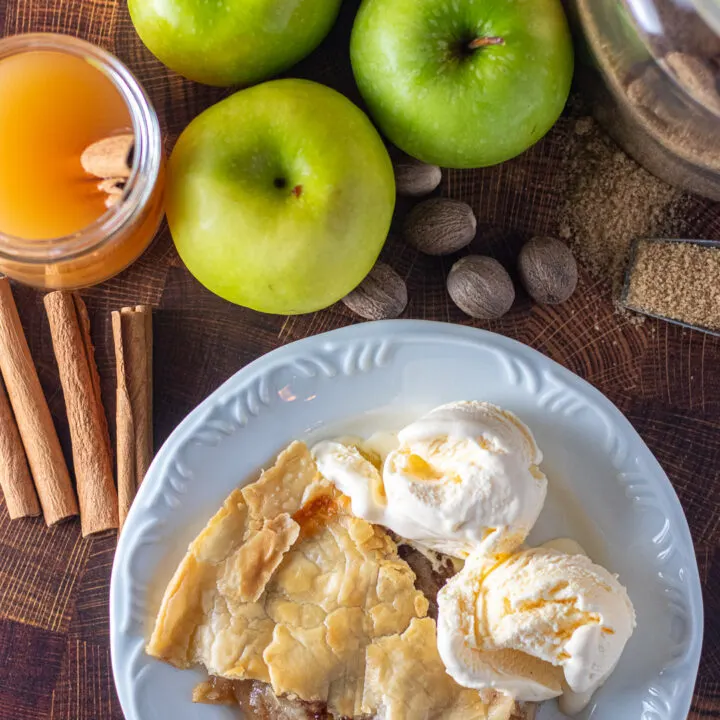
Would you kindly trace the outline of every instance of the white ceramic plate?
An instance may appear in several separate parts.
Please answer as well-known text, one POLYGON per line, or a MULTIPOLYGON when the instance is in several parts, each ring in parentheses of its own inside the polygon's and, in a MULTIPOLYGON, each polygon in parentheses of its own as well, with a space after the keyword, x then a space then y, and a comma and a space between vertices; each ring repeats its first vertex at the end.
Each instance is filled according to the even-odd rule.
MULTIPOLYGON (((159 452, 135 501, 119 543, 112 575, 111 598, 112 659, 117 689, 127 720, 224 720, 238 717, 231 709, 191 704, 192 687, 203 677, 199 671, 179 671, 145 655, 144 650, 164 589, 190 542, 236 486, 256 478, 258 469, 273 463, 275 454, 293 439, 311 440, 351 432, 366 434, 378 429, 395 429, 425 409, 453 400, 484 399, 514 411, 531 427, 546 457, 542 466, 549 478, 549 499, 530 540, 537 542, 568 535, 581 542, 593 559, 619 574, 637 609, 638 626, 612 676, 581 717, 597 720, 682 720, 688 713, 701 650, 703 613, 698 572, 689 531, 680 504, 664 472, 628 421, 603 395, 581 379, 530 348, 501 336, 458 326, 414 321, 392 321, 357 325, 282 347, 244 368, 187 417, 159 452)), ((563 717, 552 702, 544 705, 539 717, 545 720, 563 717)))

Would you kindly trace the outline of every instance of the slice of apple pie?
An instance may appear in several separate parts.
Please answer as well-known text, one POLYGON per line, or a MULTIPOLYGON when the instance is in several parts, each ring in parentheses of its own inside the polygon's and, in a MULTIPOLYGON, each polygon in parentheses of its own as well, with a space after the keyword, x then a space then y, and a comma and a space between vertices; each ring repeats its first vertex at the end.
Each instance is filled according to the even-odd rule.
POLYGON ((350 514, 349 501, 321 477, 305 444, 295 442, 280 455, 275 466, 262 474, 258 481, 234 491, 192 544, 167 588, 147 652, 180 668, 202 664, 212 678, 196 690, 195 701, 238 703, 248 718, 299 720, 347 719, 424 720, 506 720, 514 715, 513 703, 505 696, 483 697, 476 691, 460 687, 447 674, 437 651, 435 620, 428 616, 428 600, 416 584, 416 575, 386 531, 350 514))

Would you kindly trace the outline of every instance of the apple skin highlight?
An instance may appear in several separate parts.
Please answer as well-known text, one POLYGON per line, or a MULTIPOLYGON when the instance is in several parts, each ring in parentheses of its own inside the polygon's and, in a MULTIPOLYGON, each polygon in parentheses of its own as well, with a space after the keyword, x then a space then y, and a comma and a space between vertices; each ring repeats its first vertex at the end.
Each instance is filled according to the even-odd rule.
POLYGON ((399 149, 424 162, 450 168, 474 168, 499 164, 525 151, 547 133, 561 114, 568 96, 573 72, 573 47, 567 19, 559 0, 518 0, 496 4, 485 0, 364 0, 356 18, 351 37, 351 59, 356 82, 378 127, 399 149))
POLYGON ((306 80, 287 79, 268 82, 232 95, 199 115, 181 135, 169 160, 166 204, 168 223, 179 254, 192 274, 207 288, 224 299, 269 314, 299 314, 313 312, 335 303, 356 287, 371 270, 387 238, 395 204, 395 182, 391 160, 379 134, 365 114, 342 95, 322 85, 306 80))
POLYGON ((147 48, 162 62, 176 72, 194 81, 215 86, 247 86, 269 78, 291 67, 312 52, 326 36, 335 22, 342 0, 221 0, 210 2, 198 0, 128 0, 128 8, 136 31, 147 48))

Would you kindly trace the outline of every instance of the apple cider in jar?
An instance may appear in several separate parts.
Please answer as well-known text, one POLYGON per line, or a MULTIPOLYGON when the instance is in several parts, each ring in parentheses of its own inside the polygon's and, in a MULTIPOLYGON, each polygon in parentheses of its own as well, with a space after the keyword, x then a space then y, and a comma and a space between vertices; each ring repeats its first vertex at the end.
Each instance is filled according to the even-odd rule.
POLYGON ((20 35, 0 41, 0 272, 27 284, 51 288, 74 288, 97 284, 123 270, 148 247, 163 216, 163 151, 158 120, 142 88, 126 68, 113 56, 83 41, 61 34, 20 35), (105 165, 110 171, 90 172, 105 165), (119 147, 123 157, 112 157, 119 147))

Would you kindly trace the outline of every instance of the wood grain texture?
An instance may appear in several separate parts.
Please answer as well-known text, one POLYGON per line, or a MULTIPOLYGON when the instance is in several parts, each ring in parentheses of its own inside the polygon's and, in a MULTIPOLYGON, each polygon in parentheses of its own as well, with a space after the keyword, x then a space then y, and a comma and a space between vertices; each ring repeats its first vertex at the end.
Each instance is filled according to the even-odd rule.
MULTIPOLYGON (((486 328, 527 343, 594 384, 626 414, 664 466, 688 515, 699 563, 706 606, 706 632, 704 650, 690 719, 709 720, 720 714, 720 340, 652 320, 638 326, 615 314, 609 285, 581 273, 578 290, 570 301, 557 307, 536 306, 520 291, 510 314, 490 323, 472 322, 452 304, 445 290, 445 278, 455 258, 423 257, 394 237, 383 250, 383 259, 407 280, 410 301, 404 317, 432 319, 486 328)), ((81 538, 77 520, 48 530, 40 518, 10 522, 5 504, 0 502, 0 720, 120 720, 122 716, 111 678, 108 629, 108 589, 115 537, 81 538)), ((119 277, 82 293, 90 312, 104 404, 110 419, 115 417, 115 375, 110 310, 144 303, 154 306, 155 390, 155 439, 159 446, 188 412, 232 374, 263 353, 302 337, 359 322, 341 303, 309 316, 273 317, 230 305, 207 292, 182 267, 165 224, 154 243, 142 258, 119 277)), ((471 204, 479 220, 477 236, 466 252, 493 255, 513 274, 520 246, 533 235, 556 235, 559 231, 559 209, 570 195, 564 157, 575 122, 567 115, 544 140, 520 158, 495 168, 446 173, 439 193, 471 204)), ((178 77, 153 58, 137 39, 123 0, 0 0, 0 33, 52 31, 82 36, 118 54, 142 81, 158 111, 169 148, 190 119, 231 91, 195 85, 178 77)), ((30 288, 13 288, 33 358, 68 461, 72 458, 64 405, 41 295, 30 288)), ((339 21, 326 42, 291 73, 326 83, 359 102, 347 55, 348 34, 359 0, 345 0, 339 21)), ((695 199, 687 206, 685 235, 720 239, 720 206, 695 199)), ((403 199, 398 206, 395 231, 413 203, 403 199)))

